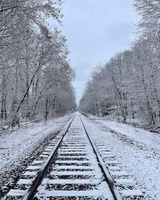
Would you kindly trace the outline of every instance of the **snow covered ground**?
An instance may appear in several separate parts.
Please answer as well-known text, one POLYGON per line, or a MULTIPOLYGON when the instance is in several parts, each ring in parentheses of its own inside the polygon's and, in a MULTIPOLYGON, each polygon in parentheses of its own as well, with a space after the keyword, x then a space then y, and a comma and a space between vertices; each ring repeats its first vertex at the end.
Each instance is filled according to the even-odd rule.
MULTIPOLYGON (((147 131, 114 121, 109 121, 105 119, 91 116, 87 118, 83 116, 87 129, 95 140, 103 141, 107 146, 107 147, 115 156, 123 170, 127 171, 129 175, 130 175, 134 178, 138 188, 140 188, 145 194, 145 200, 160 200, 160 135, 153 133, 147 131)), ((25 164, 28 165, 28 160, 35 156, 40 151, 44 144, 44 140, 49 140, 51 136, 52 136, 64 126, 71 117, 73 115, 67 115, 67 116, 50 121, 45 125, 44 123, 30 124, 26 130, 21 130, 10 133, 0 133, 0 186, 4 186, 4 183, 16 174, 17 167, 20 168, 25 168, 25 164), (7 172, 14 170, 11 174, 7 172)))
POLYGON ((120 165, 124 170, 128 172, 129 175, 132 175, 136 182, 138 187, 145 193, 145 200, 160 200, 160 135, 153 133, 137 128, 132 127, 132 126, 113 121, 108 121, 104 119, 96 117, 90 116, 89 118, 83 117, 88 130, 94 139, 101 141, 103 141, 116 157, 120 165))
POLYGON ((51 138, 68 122, 72 115, 66 115, 66 116, 52 120, 48 121, 47 125, 43 122, 28 125, 27 129, 21 129, 11 133, 7 132, 3 133, 0 133, 0 186, 4 186, 4 184, 8 185, 9 184, 5 181, 14 177, 12 176, 17 176, 17 168, 25 167, 25 164, 27 164, 28 160, 32 159, 32 157, 37 156, 37 154, 44 149, 43 145, 48 143, 51 138), (9 172, 12 171, 12 173, 9 172))

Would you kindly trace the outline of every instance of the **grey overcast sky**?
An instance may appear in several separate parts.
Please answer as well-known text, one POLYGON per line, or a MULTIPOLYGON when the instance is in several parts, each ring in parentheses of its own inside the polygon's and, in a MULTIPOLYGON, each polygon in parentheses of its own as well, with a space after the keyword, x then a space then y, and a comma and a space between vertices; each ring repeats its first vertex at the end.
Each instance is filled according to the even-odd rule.
POLYGON ((75 88, 76 93, 77 101, 78 102, 82 96, 85 86, 90 77, 93 68, 99 64, 103 64, 107 62, 112 57, 117 53, 125 49, 129 48, 130 44, 134 41, 134 34, 136 30, 135 25, 137 21, 137 14, 132 6, 132 0, 65 0, 63 6, 62 13, 64 14, 62 32, 67 38, 67 43, 70 53, 69 57, 71 66, 76 72, 76 79, 73 84, 75 88))

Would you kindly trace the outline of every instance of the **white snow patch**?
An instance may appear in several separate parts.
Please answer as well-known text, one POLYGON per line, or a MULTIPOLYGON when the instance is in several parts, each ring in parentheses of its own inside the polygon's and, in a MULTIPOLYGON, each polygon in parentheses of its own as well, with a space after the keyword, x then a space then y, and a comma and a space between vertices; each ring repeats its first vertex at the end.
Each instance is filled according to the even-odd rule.
POLYGON ((149 147, 154 148, 156 148, 160 150, 160 134, 153 133, 142 129, 140 128, 133 127, 130 125, 124 124, 116 121, 112 121, 106 120, 96 117, 91 116, 93 117, 91 117, 92 120, 96 120, 96 123, 112 130, 116 131, 116 132, 129 137, 129 138, 139 142, 141 142, 149 147))
POLYGON ((27 129, 25 130, 18 130, 14 132, 10 133, 1 133, 0 136, 0 174, 12 170, 10 169, 15 169, 25 157, 30 155, 36 146, 37 146, 43 141, 45 137, 57 131, 61 130, 61 128, 68 122, 72 115, 66 115, 66 116, 52 120, 48 121, 47 125, 46 123, 42 122, 35 124, 29 124, 27 129))

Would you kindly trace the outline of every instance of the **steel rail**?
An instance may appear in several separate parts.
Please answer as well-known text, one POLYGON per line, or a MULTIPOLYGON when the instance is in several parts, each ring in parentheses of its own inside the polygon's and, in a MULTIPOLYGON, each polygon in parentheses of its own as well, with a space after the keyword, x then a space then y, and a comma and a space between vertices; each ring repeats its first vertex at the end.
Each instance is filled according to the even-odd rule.
POLYGON ((84 124, 82 119, 80 115, 79 115, 81 122, 88 138, 90 142, 94 152, 96 155, 98 161, 103 173, 107 183, 108 183, 110 189, 115 200, 122 200, 122 198, 120 194, 116 188, 115 189, 115 185, 114 182, 109 173, 105 165, 105 164, 102 159, 92 139, 84 124))
POLYGON ((62 142, 64 137, 68 131, 75 116, 76 115, 74 115, 67 126, 66 131, 65 129, 63 134, 60 138, 58 142, 54 148, 50 155, 43 166, 42 167, 37 175, 34 180, 32 184, 27 192, 22 198, 22 200, 33 200, 35 194, 38 187, 41 183, 44 177, 47 170, 50 166, 53 159, 56 154, 58 149, 62 142))

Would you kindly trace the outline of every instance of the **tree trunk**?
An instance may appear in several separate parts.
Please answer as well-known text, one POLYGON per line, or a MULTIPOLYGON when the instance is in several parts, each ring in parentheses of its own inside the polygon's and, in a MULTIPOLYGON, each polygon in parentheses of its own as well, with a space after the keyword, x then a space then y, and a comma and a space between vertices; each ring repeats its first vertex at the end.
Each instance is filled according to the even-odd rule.
POLYGON ((47 123, 48 117, 49 112, 48 107, 49 100, 46 98, 45 107, 45 123, 47 123))

